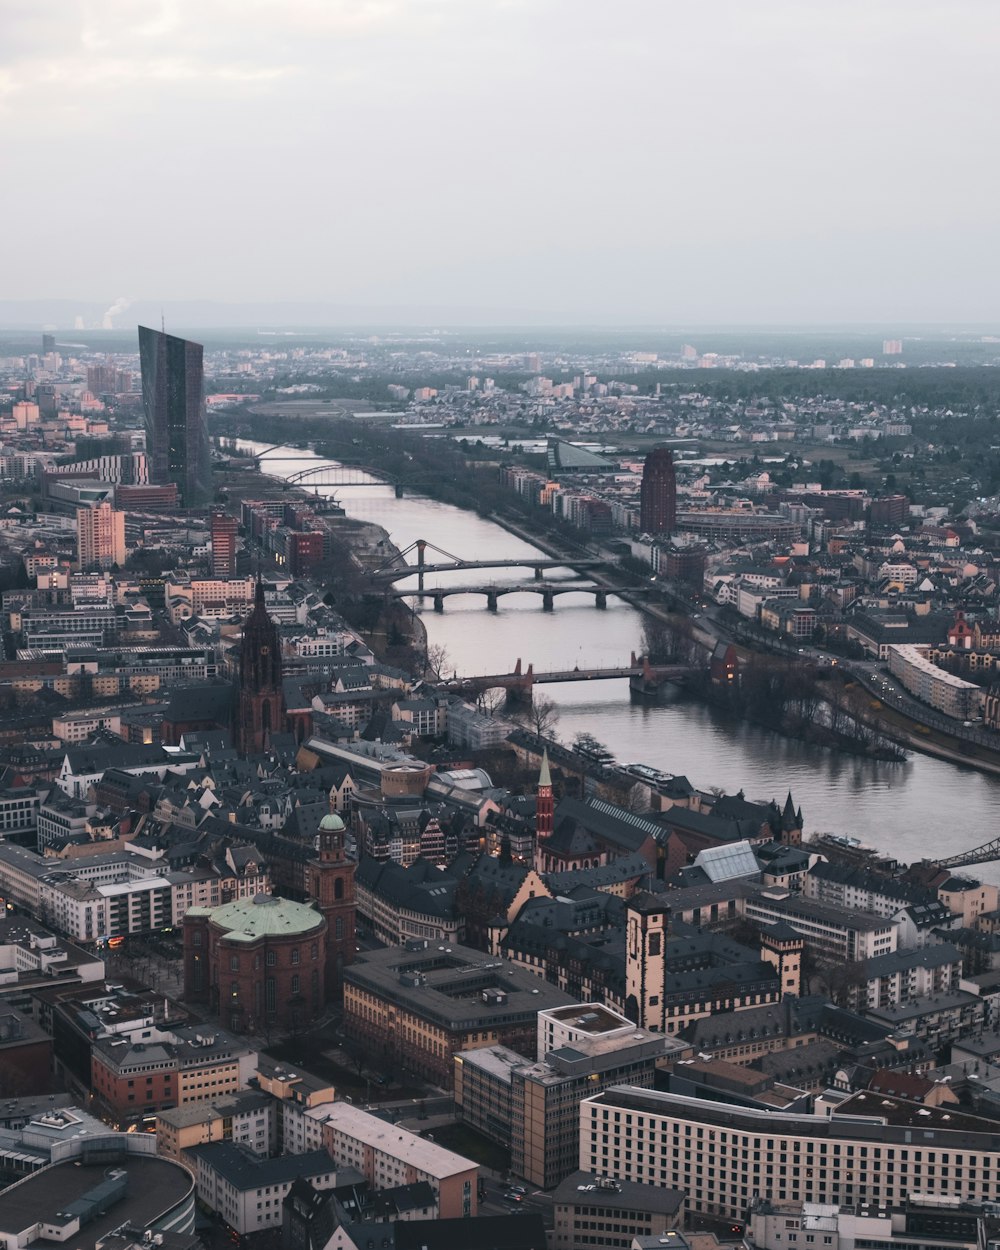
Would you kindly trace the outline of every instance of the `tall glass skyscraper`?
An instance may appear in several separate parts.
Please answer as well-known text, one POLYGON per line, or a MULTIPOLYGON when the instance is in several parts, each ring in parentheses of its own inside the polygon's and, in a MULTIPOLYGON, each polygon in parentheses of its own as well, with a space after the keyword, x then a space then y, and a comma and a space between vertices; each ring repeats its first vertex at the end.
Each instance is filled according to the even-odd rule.
POLYGON ((203 507, 212 497, 211 469, 203 393, 203 346, 147 327, 139 326, 139 339, 147 455, 151 482, 157 484, 176 483, 184 507, 203 507))
POLYGON ((675 471, 671 451, 663 446, 653 449, 645 458, 640 493, 640 527, 643 533, 654 534, 670 534, 676 527, 676 486, 675 471))

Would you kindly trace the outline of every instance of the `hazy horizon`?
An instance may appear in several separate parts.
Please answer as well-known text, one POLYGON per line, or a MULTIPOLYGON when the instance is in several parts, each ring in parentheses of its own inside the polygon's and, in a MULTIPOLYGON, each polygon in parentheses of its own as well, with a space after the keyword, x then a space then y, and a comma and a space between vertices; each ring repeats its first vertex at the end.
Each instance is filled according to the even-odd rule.
POLYGON ((795 0, 625 0, 617 6, 590 0, 217 0, 10 0, 0 15, 0 152, 9 173, 3 303, 67 301, 108 311, 115 329, 130 305, 321 306, 343 310, 345 321, 416 318, 419 323, 618 326, 988 324, 997 322, 1000 257, 995 243, 997 75, 1000 11, 987 0, 846 0, 819 6, 795 0))

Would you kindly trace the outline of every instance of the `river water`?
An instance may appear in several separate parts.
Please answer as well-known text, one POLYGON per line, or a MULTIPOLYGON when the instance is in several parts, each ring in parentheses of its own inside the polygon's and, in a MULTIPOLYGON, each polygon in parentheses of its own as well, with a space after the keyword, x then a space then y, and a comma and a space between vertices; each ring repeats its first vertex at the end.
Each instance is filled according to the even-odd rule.
MULTIPOLYGON (((905 861, 956 853, 994 838, 1000 824, 1000 779, 915 753, 903 764, 864 760, 804 744, 761 729, 682 697, 659 705, 632 704, 625 680, 540 687, 560 707, 556 736, 568 743, 580 730, 594 734, 622 762, 641 762, 688 778, 698 788, 720 787, 729 794, 742 789, 749 799, 783 799, 789 788, 803 811, 806 830, 846 833, 905 861)), ((595 609, 592 595, 558 595, 553 612, 543 612, 539 595, 513 593, 499 598, 499 612, 489 613, 483 596, 447 596, 443 615, 435 612, 429 600, 419 609, 431 642, 447 649, 444 673, 465 676, 510 671, 518 658, 539 670, 622 666, 641 645, 642 618, 633 608, 611 597, 605 611, 595 609)), ((419 538, 464 559, 504 559, 539 554, 538 549, 474 514, 410 494, 398 500, 390 487, 374 485, 354 488, 319 487, 320 494, 335 495, 350 516, 381 524, 401 551, 419 538)), ((526 583, 531 570, 499 570, 437 575, 438 584, 526 583)), ((269 454, 265 463, 269 473, 286 476, 302 468, 304 452, 289 450, 289 462, 269 454)), ((564 581, 580 580, 569 569, 546 572, 545 577, 564 581)), ((1000 863, 976 869, 987 879, 1000 881, 1000 863)))

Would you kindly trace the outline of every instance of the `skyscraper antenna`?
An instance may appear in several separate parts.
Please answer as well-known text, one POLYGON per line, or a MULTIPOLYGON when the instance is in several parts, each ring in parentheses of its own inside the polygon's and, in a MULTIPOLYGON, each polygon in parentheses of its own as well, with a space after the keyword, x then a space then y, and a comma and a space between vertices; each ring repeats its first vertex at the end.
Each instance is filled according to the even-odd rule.
POLYGON ((163 311, 161 307, 161 332, 165 333, 165 319, 163 311))

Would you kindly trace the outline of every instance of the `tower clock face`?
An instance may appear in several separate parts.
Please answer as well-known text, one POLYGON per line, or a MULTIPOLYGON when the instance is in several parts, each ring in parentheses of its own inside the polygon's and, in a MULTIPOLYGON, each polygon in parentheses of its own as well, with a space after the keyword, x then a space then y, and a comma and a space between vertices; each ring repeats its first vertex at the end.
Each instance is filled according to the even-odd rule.
POLYGON ((261 655, 265 656, 269 654, 269 649, 266 645, 261 647, 260 652, 261 655))

